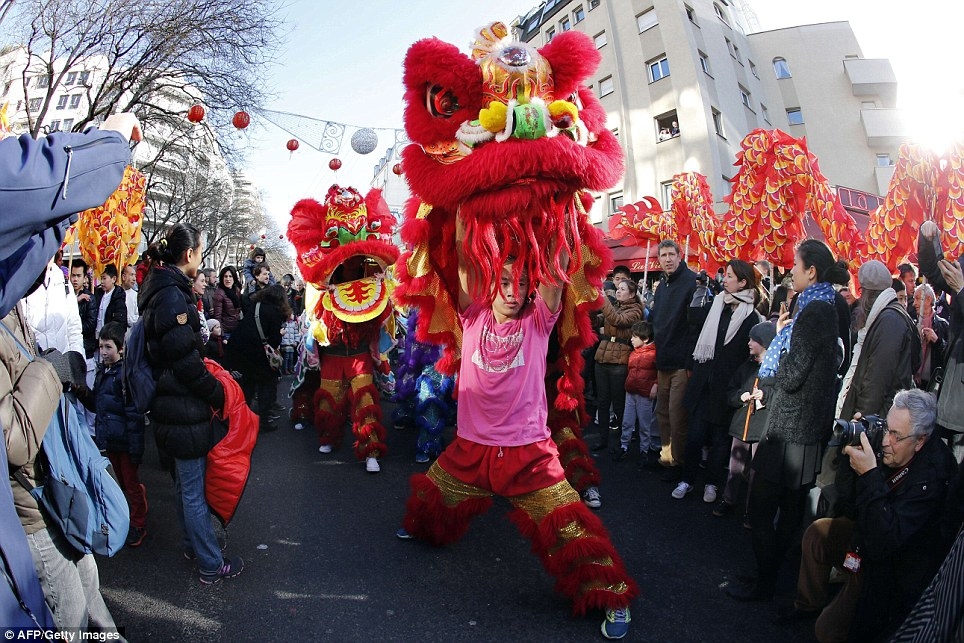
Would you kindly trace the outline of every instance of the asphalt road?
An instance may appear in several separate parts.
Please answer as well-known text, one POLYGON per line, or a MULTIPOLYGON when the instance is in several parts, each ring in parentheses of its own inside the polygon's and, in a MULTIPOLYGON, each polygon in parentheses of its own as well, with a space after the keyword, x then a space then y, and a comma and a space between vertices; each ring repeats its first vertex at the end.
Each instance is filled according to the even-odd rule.
MULTIPOLYGON (((409 476, 428 467, 414 463, 415 433, 388 428, 389 453, 379 474, 368 474, 351 452, 349 434, 341 451, 319 455, 314 430, 296 431, 283 419, 279 430, 259 437, 245 494, 228 533, 228 554, 244 556, 244 574, 212 586, 201 586, 192 565, 181 554, 181 534, 175 517, 172 480, 161 468, 151 439, 140 473, 149 495, 148 537, 141 548, 124 550, 111 559, 99 558, 102 591, 116 621, 131 642, 196 641, 600 641, 601 614, 583 618, 571 617, 568 602, 553 592, 553 582, 506 516, 509 504, 499 499, 458 544, 440 549, 393 537, 403 517, 409 476)), ((777 608, 790 602, 796 567, 788 565, 775 601, 741 605, 725 595, 722 588, 729 579, 753 569, 749 535, 736 517, 714 518, 696 491, 682 501, 669 498, 673 485, 660 481, 659 473, 638 470, 632 461, 613 463, 607 454, 597 457, 603 476, 601 517, 643 594, 632 607, 632 627, 626 641, 812 641, 812 626, 804 622, 784 629, 773 624, 777 608)))

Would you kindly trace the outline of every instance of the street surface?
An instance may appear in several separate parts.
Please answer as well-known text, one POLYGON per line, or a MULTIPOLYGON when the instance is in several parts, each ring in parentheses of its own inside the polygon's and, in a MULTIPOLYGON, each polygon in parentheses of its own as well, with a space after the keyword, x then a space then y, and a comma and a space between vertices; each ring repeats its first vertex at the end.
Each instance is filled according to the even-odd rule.
MULTIPOLYGON (((382 461, 382 473, 369 475, 351 452, 348 428, 343 449, 328 455, 319 454, 313 428, 295 432, 285 416, 278 431, 259 436, 246 491, 229 531, 227 554, 245 558, 244 574, 209 587, 200 585, 192 564, 182 557, 181 534, 175 517, 172 478, 160 468, 152 437, 140 472, 149 494, 148 537, 141 548, 123 550, 112 559, 98 558, 103 593, 116 621, 131 642, 252 641, 526 641, 600 641, 601 614, 575 619, 527 543, 506 518, 509 503, 498 499, 490 512, 475 521, 466 538, 442 550, 393 537, 403 517, 410 474, 428 469, 414 462, 416 433, 391 428, 391 404, 385 403, 390 455, 382 461)), ((608 454, 595 454, 603 475, 601 516, 643 595, 633 604, 629 641, 689 642, 702 641, 811 641, 812 625, 804 622, 785 629, 772 624, 777 608, 790 602, 796 567, 786 569, 775 601, 742 605, 726 596, 721 587, 736 575, 752 570, 750 539, 737 517, 715 518, 702 500, 702 483, 682 502, 669 497, 674 485, 660 481, 660 473, 637 469, 634 460, 613 463, 608 454)), ((287 377, 279 388, 279 399, 287 405, 287 377)))

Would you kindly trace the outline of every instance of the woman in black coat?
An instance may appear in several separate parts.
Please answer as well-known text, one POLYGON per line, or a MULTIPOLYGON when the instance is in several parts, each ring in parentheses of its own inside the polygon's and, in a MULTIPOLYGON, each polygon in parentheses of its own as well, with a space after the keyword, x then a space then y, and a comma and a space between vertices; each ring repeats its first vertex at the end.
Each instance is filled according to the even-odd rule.
POLYGON ((726 592, 735 599, 745 601, 762 600, 772 597, 780 566, 802 522, 808 494, 820 469, 823 447, 829 435, 833 418, 838 366, 843 358, 833 285, 845 278, 847 267, 843 261, 835 262, 832 253, 823 242, 808 238, 798 247, 792 272, 794 290, 799 293, 793 320, 784 312, 778 322, 779 333, 769 347, 759 373, 761 382, 772 383, 772 395, 763 401, 769 409, 766 428, 751 465, 755 472, 749 500, 749 507, 753 549, 757 565, 756 582, 732 585, 726 592), (773 525, 779 511, 779 521, 773 525))
POLYGON ((152 266, 139 292, 138 303, 144 325, 147 358, 154 370, 156 382, 155 396, 151 408, 151 421, 159 448, 174 458, 177 514, 184 531, 185 555, 196 559, 201 583, 210 584, 241 573, 243 562, 240 557, 229 559, 223 556, 211 523, 204 491, 206 456, 216 441, 211 421, 213 413, 222 409, 225 401, 223 387, 206 368, 201 358, 202 342, 198 309, 191 283, 201 263, 202 245, 200 232, 192 226, 180 223, 174 225, 163 239, 149 247, 147 253, 152 266))
POLYGON ((280 347, 283 326, 291 312, 283 285, 275 284, 258 290, 250 296, 243 318, 227 343, 225 359, 231 369, 239 371, 242 375, 241 385, 249 405, 257 396, 261 432, 274 431, 278 426, 273 422, 281 415, 275 407, 277 392, 278 373, 269 366, 264 347, 264 342, 276 349, 280 347), (260 334, 258 327, 259 320, 261 328, 260 334))

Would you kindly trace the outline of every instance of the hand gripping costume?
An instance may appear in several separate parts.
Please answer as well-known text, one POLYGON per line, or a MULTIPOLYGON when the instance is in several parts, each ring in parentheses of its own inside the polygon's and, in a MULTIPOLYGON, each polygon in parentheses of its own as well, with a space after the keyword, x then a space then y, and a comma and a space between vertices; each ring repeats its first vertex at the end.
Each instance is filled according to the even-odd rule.
POLYGON ((321 445, 340 447, 346 415, 350 411, 356 456, 361 459, 386 455, 385 432, 382 424, 378 390, 374 383, 374 368, 387 369, 387 360, 379 353, 379 338, 384 325, 394 323, 390 301, 392 282, 385 272, 398 259, 398 250, 390 241, 395 220, 378 190, 371 190, 365 198, 353 188, 334 185, 329 190, 323 204, 311 199, 300 200, 293 209, 287 233, 297 252, 296 260, 304 281, 312 287, 315 296, 308 298, 306 309, 312 322, 310 328, 319 355, 320 385, 314 396, 315 414, 314 421, 321 445))
MULTIPOLYGON (((467 425, 460 405, 459 436, 425 474, 414 474, 404 527, 411 535, 438 545, 455 541, 465 533, 471 518, 489 508, 493 493, 507 496, 515 508, 512 516, 579 615, 592 608, 623 609, 638 592, 600 521, 582 503, 578 492, 598 482, 598 474, 579 437, 587 420, 582 395, 582 350, 594 339, 588 313, 597 308, 607 251, 586 213, 593 200, 585 190, 605 190, 620 180, 623 152, 605 124, 605 111, 583 82, 596 68, 600 56, 586 35, 568 31, 540 49, 509 41, 506 25, 496 23, 479 31, 471 58, 435 38, 412 45, 405 60, 406 128, 412 143, 403 153, 403 171, 415 196, 408 204, 402 235, 410 250, 395 264, 400 284, 394 294, 402 304, 420 309, 415 338, 443 346, 437 370, 447 374, 460 370, 460 358, 482 353, 485 334, 461 356, 463 328, 494 300, 500 270, 511 254, 515 284, 525 270, 534 302, 519 320, 527 334, 543 321, 558 319, 542 338, 542 349, 525 355, 543 359, 543 365, 520 372, 545 373, 552 441, 516 441, 503 430, 486 437, 486 423, 474 423, 474 441, 461 439, 467 425), (459 285, 456 220, 458 214, 464 228, 460 250, 470 269, 476 302, 460 317, 458 310, 459 285), (551 315, 536 291, 539 282, 566 284, 559 310, 551 315), (507 485, 481 463, 489 456, 507 467, 518 466, 519 477, 507 485), (571 258, 567 269, 560 260, 566 250, 571 258), (559 460, 543 457, 557 452, 559 460)), ((480 370, 512 377, 514 362, 502 368, 480 370)), ((468 402, 464 367, 457 386, 468 402)))

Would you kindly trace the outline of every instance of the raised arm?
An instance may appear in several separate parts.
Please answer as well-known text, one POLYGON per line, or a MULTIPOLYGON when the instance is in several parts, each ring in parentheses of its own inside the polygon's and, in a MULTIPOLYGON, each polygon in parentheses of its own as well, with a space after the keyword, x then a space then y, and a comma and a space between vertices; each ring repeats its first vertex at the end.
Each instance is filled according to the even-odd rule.
POLYGON ((459 286, 458 301, 458 307, 460 312, 464 312, 472 302, 472 298, 471 294, 473 286, 470 267, 467 262, 463 248, 465 229, 460 215, 456 216, 456 236, 455 240, 458 263, 459 286))

